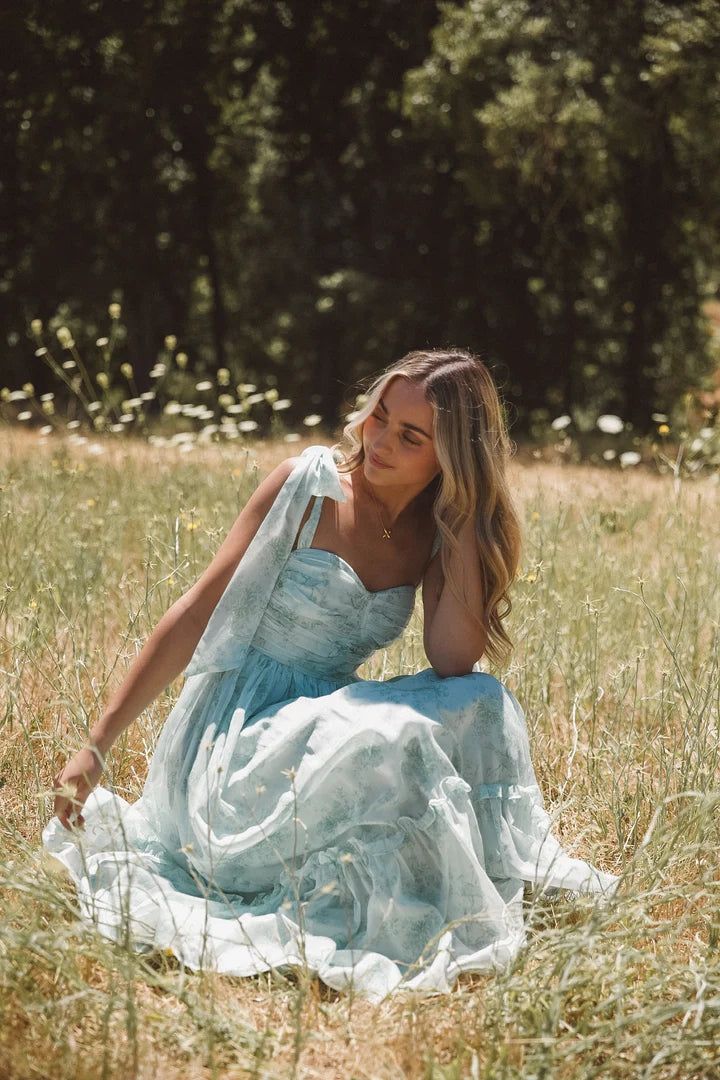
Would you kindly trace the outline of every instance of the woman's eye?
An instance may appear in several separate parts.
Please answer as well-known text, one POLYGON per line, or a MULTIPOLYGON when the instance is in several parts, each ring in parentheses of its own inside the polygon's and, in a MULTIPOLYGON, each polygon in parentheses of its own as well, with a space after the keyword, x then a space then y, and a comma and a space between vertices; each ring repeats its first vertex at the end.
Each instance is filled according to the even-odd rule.
MULTIPOLYGON (((421 444, 419 442, 409 437, 408 433, 403 433, 402 437, 405 441, 411 445, 415 446, 419 446, 421 444)), ((371 416, 376 419, 384 423, 385 421, 383 417, 376 413, 372 413, 371 416)))

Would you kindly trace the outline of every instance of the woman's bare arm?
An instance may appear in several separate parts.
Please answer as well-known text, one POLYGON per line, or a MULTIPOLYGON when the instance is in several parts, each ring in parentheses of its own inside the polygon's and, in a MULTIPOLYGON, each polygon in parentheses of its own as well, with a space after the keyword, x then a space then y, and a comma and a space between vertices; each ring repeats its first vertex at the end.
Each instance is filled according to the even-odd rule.
POLYGON ((103 757, 122 732, 187 666, 215 607, 228 584, 238 564, 298 459, 293 456, 280 463, 258 486, 248 500, 210 564, 192 587, 172 605, 159 621, 130 667, 121 685, 111 698, 101 717, 91 728, 89 742, 103 757))
MULTIPOLYGON (((432 666, 440 677, 469 674, 486 649, 487 637, 473 622, 446 585, 438 551, 427 568, 422 587, 423 611, 423 636, 425 653, 432 666)), ((461 558, 456 571, 470 605, 476 611, 482 610, 482 584, 478 547, 474 527, 471 521, 462 527, 458 536, 461 558)), ((451 553, 451 562, 456 557, 451 553)))

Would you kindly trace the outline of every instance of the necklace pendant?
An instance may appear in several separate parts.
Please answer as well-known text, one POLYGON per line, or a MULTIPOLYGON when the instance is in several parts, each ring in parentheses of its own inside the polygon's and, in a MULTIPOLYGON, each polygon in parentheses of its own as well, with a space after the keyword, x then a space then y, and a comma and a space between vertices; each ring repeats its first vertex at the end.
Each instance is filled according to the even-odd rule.
POLYGON ((382 537, 383 539, 387 539, 391 538, 391 533, 388 529, 383 526, 383 532, 382 537))

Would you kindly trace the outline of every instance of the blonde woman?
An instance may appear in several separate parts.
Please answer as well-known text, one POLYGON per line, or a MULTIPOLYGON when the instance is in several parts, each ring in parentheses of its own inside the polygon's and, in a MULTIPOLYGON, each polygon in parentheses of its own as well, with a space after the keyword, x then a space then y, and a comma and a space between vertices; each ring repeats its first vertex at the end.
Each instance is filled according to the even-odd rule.
POLYGON ((613 895, 619 879, 567 854, 554 838, 533 769, 524 712, 511 690, 477 664, 485 656, 500 663, 512 645, 503 626, 519 561, 521 532, 505 474, 511 447, 498 394, 483 360, 465 350, 412 351, 371 382, 365 403, 344 429, 348 452, 316 444, 280 463, 254 491, 207 570, 159 623, 83 748, 56 777, 55 815, 43 832, 44 846, 67 866, 77 886, 83 915, 108 936, 131 943, 136 950, 170 949, 185 965, 241 975, 305 964, 332 988, 350 986, 374 1001, 401 989, 448 990, 460 972, 502 968, 527 943, 522 910, 524 885, 613 895), (141 797, 132 805, 98 784, 105 755, 122 730, 182 671, 187 678, 157 742, 141 797), (424 645, 430 668, 381 680, 361 679, 357 667, 404 632, 415 606, 421 586, 424 645))

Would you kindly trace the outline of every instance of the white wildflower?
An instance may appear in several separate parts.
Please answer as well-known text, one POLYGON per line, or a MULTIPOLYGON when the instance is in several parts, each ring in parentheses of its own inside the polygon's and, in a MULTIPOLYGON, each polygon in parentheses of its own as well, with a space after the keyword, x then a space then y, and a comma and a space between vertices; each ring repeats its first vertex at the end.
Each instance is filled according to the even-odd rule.
POLYGON ((597 427, 603 432, 611 434, 616 434, 622 431, 624 427, 624 423, 621 418, 613 414, 601 414, 597 420, 597 427))

